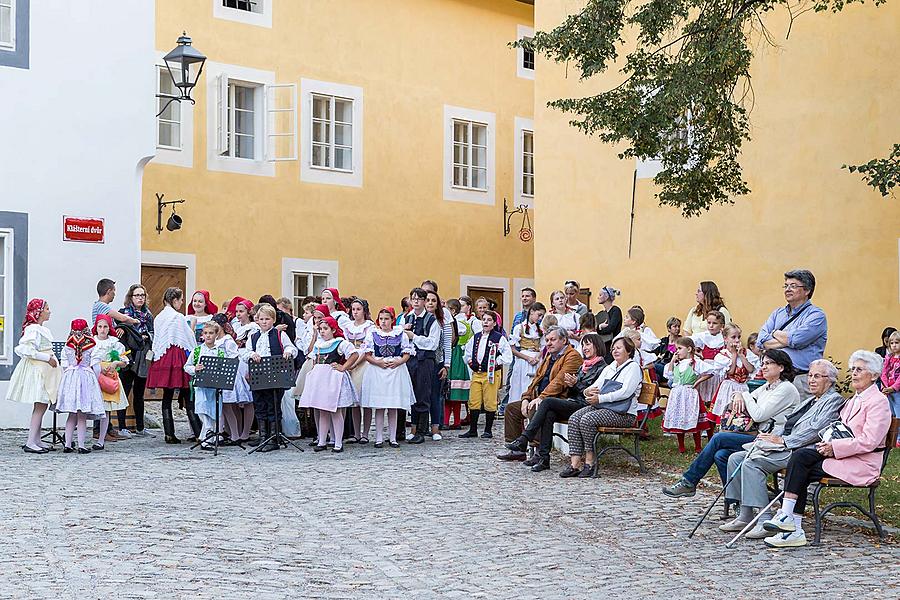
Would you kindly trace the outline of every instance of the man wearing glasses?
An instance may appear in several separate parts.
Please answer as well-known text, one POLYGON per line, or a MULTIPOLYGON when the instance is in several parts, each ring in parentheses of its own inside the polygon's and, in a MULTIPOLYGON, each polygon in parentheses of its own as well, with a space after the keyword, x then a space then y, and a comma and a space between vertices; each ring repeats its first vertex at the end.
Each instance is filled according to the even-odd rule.
POLYGON ((825 314, 820 307, 812 305, 811 301, 816 285, 814 274, 807 270, 793 270, 784 274, 784 294, 787 305, 774 310, 760 330, 758 335, 757 346, 762 349, 780 349, 785 351, 791 358, 796 374, 793 382, 803 398, 809 397, 808 374, 810 365, 813 361, 823 358, 827 337, 827 322, 825 314))

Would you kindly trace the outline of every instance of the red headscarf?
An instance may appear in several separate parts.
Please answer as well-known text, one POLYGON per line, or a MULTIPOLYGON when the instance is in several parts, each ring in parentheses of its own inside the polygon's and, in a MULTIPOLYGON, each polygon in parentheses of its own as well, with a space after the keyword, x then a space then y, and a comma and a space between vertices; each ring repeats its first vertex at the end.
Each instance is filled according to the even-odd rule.
POLYGON ((229 319, 235 318, 236 314, 236 309, 238 305, 244 305, 248 311, 253 308, 253 303, 250 301, 241 297, 234 297, 231 301, 226 309, 225 313, 229 319))
POLYGON ((95 320, 94 326, 91 331, 94 336, 98 335, 97 334, 97 324, 102 321, 107 322, 110 331, 108 335, 115 336, 115 329, 113 321, 109 315, 105 314, 98 314, 95 320))
POLYGON ((396 320, 396 315, 395 310, 393 306, 385 306, 380 309, 379 313, 386 311, 390 313, 392 320, 392 322, 396 320))
POLYGON ((340 294, 337 288, 325 288, 325 290, 330 292, 334 301, 336 309, 344 312, 348 312, 346 308, 342 303, 340 294))
POLYGON ((201 294, 204 298, 206 303, 206 313, 210 315, 216 314, 218 312, 218 308, 210 299, 210 293, 206 290, 198 290, 191 295, 191 301, 188 305, 188 309, 187 314, 191 315, 195 314, 193 307, 193 298, 197 293, 201 294))
POLYGON ((76 319, 71 322, 71 331, 65 345, 75 350, 76 362, 80 362, 84 351, 94 347, 96 344, 94 340, 91 336, 89 326, 86 320, 82 319, 76 319), (75 334, 80 332, 83 336, 81 340, 75 340, 75 334))
POLYGON ((323 320, 334 332, 334 338, 339 338, 337 337, 344 338, 344 333, 339 326, 337 322, 333 317, 327 316, 323 320))
POLYGON ((316 311, 320 312, 327 318, 331 318, 331 315, 330 310, 327 305, 323 304, 319 304, 315 307, 314 311, 316 311))
POLYGON ((26 327, 31 324, 37 324, 41 313, 47 304, 45 300, 38 298, 34 298, 28 302, 22 328, 22 332, 23 334, 26 327))

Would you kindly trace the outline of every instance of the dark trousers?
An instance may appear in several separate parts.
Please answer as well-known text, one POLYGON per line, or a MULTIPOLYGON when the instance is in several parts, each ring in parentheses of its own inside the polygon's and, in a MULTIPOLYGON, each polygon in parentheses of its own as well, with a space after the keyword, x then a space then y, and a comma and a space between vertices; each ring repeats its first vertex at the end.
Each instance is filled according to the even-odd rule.
MULTIPOLYGON (((178 390, 179 404, 184 407, 192 432, 195 437, 199 436, 202 426, 201 421, 194 411, 194 402, 190 388, 182 388, 178 390)), ((163 393, 162 406, 164 419, 167 411, 170 416, 172 413, 172 404, 176 390, 173 388, 163 388, 163 393)))
POLYGON ((729 475, 727 471, 728 458, 735 452, 743 450, 743 444, 754 441, 754 436, 748 434, 731 432, 719 432, 712 437, 691 464, 689 468, 682 476, 695 487, 715 463, 724 485, 729 475))
POLYGON ((434 371, 434 375, 432 383, 432 392, 430 408, 430 417, 432 425, 443 425, 443 420, 444 398, 443 392, 446 379, 439 378, 439 372, 444 368, 444 364, 435 364, 434 371))
POLYGON ((575 412, 587 405, 585 401, 550 397, 542 400, 523 433, 532 442, 540 435, 539 453, 541 457, 549 459, 552 444, 554 427, 555 423, 566 420, 575 412))
POLYGON ((413 414, 413 422, 416 423, 416 419, 423 413, 429 413, 431 409, 433 390, 433 382, 436 375, 435 362, 433 358, 420 358, 413 356, 407 363, 411 378, 415 397, 415 402, 412 407, 411 411, 413 414))
MULTIPOLYGON (((120 378, 123 389, 127 397, 131 393, 131 398, 130 402, 135 416, 135 428, 138 432, 144 429, 144 414, 145 410, 144 403, 144 396, 146 384, 146 378, 138 377, 132 370, 125 370, 120 372, 120 378)), ((126 429, 126 409, 118 410, 118 421, 120 429, 126 429)))
POLYGON ((784 485, 784 492, 798 495, 794 510, 794 514, 804 514, 807 500, 807 489, 810 483, 818 480, 829 475, 821 468, 825 457, 813 448, 802 448, 793 451, 788 462, 784 485))
POLYGON ((284 393, 284 389, 266 389, 264 390, 254 390, 252 393, 255 414, 258 421, 275 421, 280 423, 282 415, 281 402, 284 393))

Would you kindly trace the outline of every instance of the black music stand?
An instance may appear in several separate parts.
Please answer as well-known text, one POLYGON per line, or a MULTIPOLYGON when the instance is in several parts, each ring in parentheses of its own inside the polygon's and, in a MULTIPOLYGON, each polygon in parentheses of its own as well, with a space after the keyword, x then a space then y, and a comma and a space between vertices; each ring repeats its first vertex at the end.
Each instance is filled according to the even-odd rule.
MULTIPOLYGON (((195 372, 193 383, 195 388, 215 389, 216 412, 215 419, 215 430, 209 433, 202 440, 198 440, 190 449, 193 449, 205 443, 212 437, 214 441, 214 456, 217 456, 220 436, 220 426, 219 415, 222 410, 222 391, 234 389, 239 362, 239 358, 232 358, 212 356, 201 356, 199 362, 204 368, 195 372)), ((238 446, 244 447, 238 442, 238 446)))
MULTIPOLYGON (((251 391, 274 389, 284 391, 295 386, 294 360, 278 356, 263 357, 259 362, 249 361, 249 382, 251 391)), ((249 451, 248 454, 258 451, 273 440, 281 447, 287 448, 288 444, 303 452, 304 449, 282 434, 281 419, 276 418, 274 432, 267 438, 260 441, 259 445, 249 451)), ((276 397, 275 402, 280 403, 283 399, 276 397)), ((276 404, 274 408, 277 416, 278 409, 276 404)))
MULTIPOLYGON (((58 433, 57 418, 58 414, 54 409, 52 417, 52 426, 51 430, 41 436, 41 440, 48 438, 51 445, 54 446, 58 443, 66 444, 65 443, 64 437, 58 433)), ((58 341, 54 341, 52 344, 53 352, 58 362, 61 363, 61 355, 66 342, 58 341)))

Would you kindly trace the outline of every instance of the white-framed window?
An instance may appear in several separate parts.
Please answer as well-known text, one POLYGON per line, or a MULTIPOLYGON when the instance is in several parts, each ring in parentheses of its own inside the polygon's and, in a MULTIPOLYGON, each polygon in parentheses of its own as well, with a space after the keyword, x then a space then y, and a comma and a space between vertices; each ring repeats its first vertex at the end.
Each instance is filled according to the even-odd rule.
POLYGON ((216 18, 233 21, 245 24, 269 28, 272 28, 272 3, 276 0, 212 0, 213 16, 216 18))
POLYGON ((444 110, 444 199, 494 205, 495 162, 495 114, 445 105, 444 110))
POLYGON ((534 122, 531 118, 515 117, 514 128, 515 135, 514 150, 514 175, 513 188, 515 192, 515 206, 525 205, 533 209, 535 184, 534 159, 534 122))
POLYGON ((321 168, 352 172, 353 134, 353 103, 352 99, 312 93, 312 130, 311 165, 315 168, 321 168))
MULTIPOLYGON (((516 50, 517 72, 517 77, 534 80, 535 76, 535 56, 533 51, 519 47, 516 50)), ((517 25, 517 40, 528 39, 533 39, 534 35, 534 28, 523 25, 517 25)))
POLYGON ((4 50, 15 50, 16 21, 16 0, 0 0, 0 47, 4 50))
POLYGON ((361 187, 363 183, 363 88, 356 86, 301 78, 301 162, 300 179, 306 182, 361 187))
POLYGON ((14 233, 12 229, 6 228, 0 228, 0 322, 2 326, 0 330, 0 364, 11 365, 13 361, 13 353, 15 330, 13 319, 13 282, 15 281, 13 271, 13 260, 14 254, 13 241, 14 233))
POLYGON ((329 273, 307 272, 292 272, 293 280, 293 297, 294 314, 298 316, 302 315, 302 303, 304 299, 309 296, 314 296, 319 297, 324 289, 329 287, 329 273))
POLYGON ((534 165, 533 132, 525 130, 522 136, 523 140, 522 165, 522 192, 524 196, 530 197, 534 197, 534 165))
MULTIPOLYGON (((680 127, 675 132, 671 139, 670 146, 681 145, 693 145, 694 133, 692 122, 693 119, 691 110, 687 110, 685 114, 679 120, 680 127)), ((638 178, 653 178, 664 169, 663 165, 659 156, 644 158, 636 158, 636 169, 638 178)), ((656 93, 654 91, 651 96, 656 93)))
POLYGON ((222 123, 224 127, 224 142, 219 149, 220 156, 235 158, 255 160, 259 158, 257 152, 257 116, 259 109, 257 105, 257 85, 229 80, 225 82, 224 97, 220 99, 224 104, 225 113, 222 123))
MULTIPOLYGON (((157 98, 157 111, 159 115, 157 119, 157 147, 172 150, 182 150, 182 103, 165 98, 157 98)), ((179 96, 181 91, 177 89, 167 68, 163 66, 157 66, 157 93, 162 95, 179 96)))

